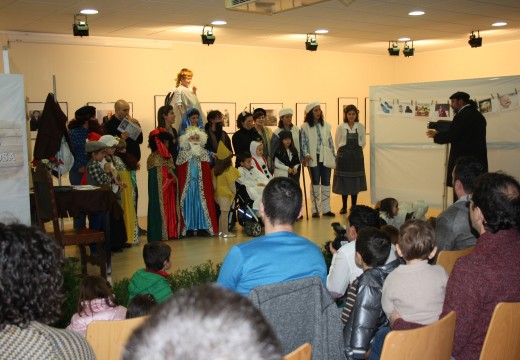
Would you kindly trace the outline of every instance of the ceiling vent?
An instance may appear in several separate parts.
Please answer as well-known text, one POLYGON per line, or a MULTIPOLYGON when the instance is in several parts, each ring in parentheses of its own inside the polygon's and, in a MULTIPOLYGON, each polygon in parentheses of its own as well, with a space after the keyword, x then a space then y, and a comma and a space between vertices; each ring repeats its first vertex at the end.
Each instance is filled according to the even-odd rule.
POLYGON ((266 15, 270 15, 303 7, 325 2, 331 0, 225 0, 226 8, 230 10, 240 11, 266 15))

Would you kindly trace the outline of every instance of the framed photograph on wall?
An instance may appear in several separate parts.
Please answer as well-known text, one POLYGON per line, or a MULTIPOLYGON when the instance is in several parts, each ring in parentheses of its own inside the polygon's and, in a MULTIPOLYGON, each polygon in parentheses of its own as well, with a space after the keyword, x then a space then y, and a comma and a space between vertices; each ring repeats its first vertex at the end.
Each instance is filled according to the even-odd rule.
POLYGON ((283 103, 250 103, 250 112, 253 113, 255 109, 259 108, 263 108, 267 113, 267 117, 265 121, 265 126, 273 127, 273 128, 277 126, 278 122, 278 115, 279 111, 283 108, 283 103))
MULTIPOLYGON (((154 95, 154 129, 158 127, 158 124, 157 113, 160 107, 163 106, 165 101, 166 95, 154 95)), ((181 119, 176 119, 176 123, 179 122, 180 124, 181 119)))
POLYGON ((356 97, 339 97, 338 100, 338 126, 342 121, 343 123, 344 115, 344 110, 347 106, 352 104, 356 106, 359 110, 358 102, 358 98, 356 97))
POLYGON ((200 102, 201 108, 207 119, 207 114, 212 110, 219 110, 223 115, 223 129, 226 133, 231 134, 236 131, 236 103, 232 102, 200 102))
MULTIPOLYGON (((29 118, 29 123, 31 135, 32 140, 36 139, 38 128, 38 123, 41 118, 42 112, 46 102, 27 102, 27 107, 29 118)), ((69 120, 68 111, 68 102, 58 102, 59 106, 66 116, 69 120)))
MULTIPOLYGON (((306 114, 305 109, 308 104, 309 103, 296 103, 296 119, 295 124, 300 127, 304 122, 305 116, 306 114)), ((326 103, 320 103, 321 111, 322 109, 324 119, 327 120, 326 109, 326 103)))
MULTIPOLYGON (((112 115, 114 115, 114 102, 88 102, 87 105, 96 107, 96 116, 100 125, 102 125, 109 120, 112 115)), ((133 102, 128 102, 130 107, 129 116, 133 117, 133 102)))

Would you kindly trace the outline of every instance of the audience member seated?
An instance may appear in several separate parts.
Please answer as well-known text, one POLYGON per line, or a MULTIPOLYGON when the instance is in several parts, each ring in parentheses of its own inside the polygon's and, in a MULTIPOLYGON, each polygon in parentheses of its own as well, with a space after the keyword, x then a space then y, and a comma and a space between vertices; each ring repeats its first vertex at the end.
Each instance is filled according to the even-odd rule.
POLYGON ((260 206, 263 191, 269 180, 264 174, 253 165, 252 160, 252 155, 248 152, 242 152, 237 155, 237 161, 240 166, 238 168, 240 176, 237 180, 238 183, 245 186, 248 194, 253 203, 253 209, 258 210, 260 206))
POLYGON ((128 305, 126 315, 126 319, 136 318, 149 315, 156 306, 157 302, 155 298, 152 294, 139 294, 134 296, 128 305))
POLYGON ((469 207, 467 206, 468 198, 473 191, 473 183, 476 178, 484 172, 484 167, 476 158, 468 157, 460 157, 456 161, 452 176, 453 180, 453 189, 458 199, 457 201, 441 213, 437 219, 435 230, 436 236, 436 244, 439 251, 446 250, 461 250, 475 245, 477 241, 475 234, 475 230, 472 229, 469 217, 469 207))
POLYGON ((127 344, 122 359, 127 360, 147 359, 151 360, 168 359, 215 359, 238 360, 250 359, 267 360, 283 360, 283 355, 281 346, 273 330, 260 311, 244 297, 213 285, 205 285, 182 290, 177 293, 167 302, 159 306, 140 328, 136 329, 127 344))
MULTIPOLYGON (((479 235, 475 250, 457 261, 448 280, 441 318, 451 311, 457 312, 457 318, 452 356, 458 359, 470 360, 478 359, 495 306, 500 302, 520 302, 520 246, 520 185, 516 179, 503 173, 487 173, 480 176, 475 180, 473 193, 469 203, 471 224, 479 235)), ((400 318, 398 314, 394 314, 394 329, 406 329, 420 326, 417 324, 409 323, 400 318)))
MULTIPOLYGON (((436 252, 435 243, 435 234, 433 228, 423 220, 410 220, 401 226, 399 241, 397 248, 397 254, 405 260, 406 265, 401 265, 389 274, 383 286, 382 301, 383 309, 389 319, 394 311, 400 314, 404 320, 428 325, 437 321, 442 310, 448 276, 443 267, 439 265, 429 265, 428 260, 433 258, 436 252)), ((386 335, 391 330, 389 326, 384 326, 377 333, 371 347, 370 360, 375 360, 380 358, 383 342, 386 335)))
POLYGON ((391 242, 386 234, 375 228, 366 228, 361 230, 355 244, 356 255, 355 260, 357 265, 364 271, 349 287, 345 306, 342 315, 342 319, 345 324, 344 332, 345 356, 346 360, 355 359, 364 359, 372 338, 378 329, 389 324, 381 304, 381 299, 383 284, 389 273, 401 264, 399 258, 386 265, 385 264, 391 250, 391 242))
POLYGON ((279 177, 270 181, 265 188, 259 210, 262 219, 265 225, 265 236, 233 246, 225 258, 218 277, 217 284, 239 293, 247 297, 252 289, 259 286, 290 281, 315 276, 319 276, 325 284, 326 278, 326 267, 323 255, 319 247, 310 241, 294 233, 294 225, 301 212, 302 206, 302 192, 298 184, 289 178, 279 177))
POLYGON ((171 265, 170 261, 171 249, 168 245, 162 242, 152 242, 144 245, 143 252, 143 256, 146 268, 138 270, 132 277, 128 287, 129 297, 129 303, 138 294, 152 294, 158 303, 166 302, 172 295, 172 291, 168 279, 169 275, 166 271, 170 269, 171 265))
POLYGON ((109 283, 103 277, 90 275, 83 278, 80 285, 77 308, 77 312, 72 317, 70 324, 66 329, 79 333, 86 337, 87 326, 93 321, 105 320, 104 321, 125 319, 127 310, 124 306, 119 306, 109 283))
MULTIPOLYGON (((326 284, 329 291, 334 298, 342 297, 345 293, 349 284, 362 274, 362 269, 357 266, 355 260, 355 245, 357 236, 360 231, 367 227, 371 227, 380 228, 380 222, 379 215, 376 210, 364 205, 357 205, 351 209, 348 219, 346 237, 349 242, 336 251, 330 244, 329 248, 333 256, 326 284)), ((395 247, 392 243, 386 264, 396 259, 395 247)))
POLYGON ((38 229, 19 224, 0 224, 0 359, 29 359, 33 360, 64 359, 95 360, 95 354, 85 338, 78 334, 62 329, 57 329, 50 326, 60 318, 62 304, 65 297, 63 290, 63 252, 61 247, 52 239, 38 229))

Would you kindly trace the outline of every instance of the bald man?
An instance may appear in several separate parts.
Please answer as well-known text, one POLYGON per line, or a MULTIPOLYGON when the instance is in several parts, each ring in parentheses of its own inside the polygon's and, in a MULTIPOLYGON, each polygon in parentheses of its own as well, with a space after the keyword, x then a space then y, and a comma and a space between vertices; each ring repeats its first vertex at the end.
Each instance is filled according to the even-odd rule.
MULTIPOLYGON (((126 131, 122 132, 117 129, 124 119, 128 120, 140 127, 140 123, 129 115, 130 110, 130 106, 127 101, 120 99, 115 102, 114 109, 114 114, 110 118, 103 126, 105 134, 119 137, 125 140, 127 145, 127 152, 139 161, 141 158, 141 154, 140 145, 143 141, 143 136, 142 131, 139 135, 136 140, 131 139, 126 131)), ((137 211, 138 188, 136 182, 134 186, 136 197, 135 206, 137 211)), ((143 235, 147 232, 139 227, 140 235, 143 235)), ((136 179, 135 174, 135 170, 131 170, 133 179, 136 179)))
POLYGON ((141 157, 140 145, 143 141, 143 135, 142 133, 134 140, 128 137, 128 132, 120 132, 118 128, 122 120, 126 119, 130 121, 136 125, 140 127, 139 122, 135 119, 134 119, 129 115, 130 107, 129 103, 127 101, 120 99, 115 102, 114 109, 114 113, 111 117, 104 125, 104 133, 108 135, 118 136, 125 140, 127 144, 127 152, 133 156, 139 161, 141 157))

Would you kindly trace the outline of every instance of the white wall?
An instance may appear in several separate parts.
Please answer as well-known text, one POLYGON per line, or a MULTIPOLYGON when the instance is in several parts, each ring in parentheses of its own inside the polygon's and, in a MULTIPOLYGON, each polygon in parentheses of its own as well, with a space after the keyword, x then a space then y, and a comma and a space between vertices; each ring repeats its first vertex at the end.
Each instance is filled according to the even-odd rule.
MULTIPOLYGON (((152 131, 154 120, 154 95, 165 94, 173 85, 176 74, 183 66, 192 69, 195 74, 193 82, 197 87, 200 101, 213 102, 236 102, 237 112, 253 102, 283 102, 285 106, 295 107, 295 103, 317 100, 327 103, 327 119, 336 129, 337 119, 337 97, 358 97, 362 117, 369 86, 507 75, 517 75, 520 71, 520 64, 515 56, 520 52, 520 40, 496 45, 485 45, 478 49, 464 48, 425 54, 418 47, 414 58, 390 57, 382 50, 382 56, 337 53, 320 51, 314 52, 251 47, 215 45, 208 47, 198 43, 175 43, 171 50, 167 50, 68 45, 54 45, 19 43, 10 43, 11 72, 24 74, 26 94, 31 101, 44 101, 46 94, 52 91, 52 75, 56 75, 59 101, 68 101, 70 118, 76 109, 90 101, 109 102, 122 98, 134 103, 134 117, 140 120, 145 135, 152 131)), ((147 176, 145 165, 148 152, 143 144, 142 170, 138 172, 140 195, 138 214, 145 217, 147 210, 147 176)), ((369 148, 365 152, 366 168, 368 173, 369 148)))

